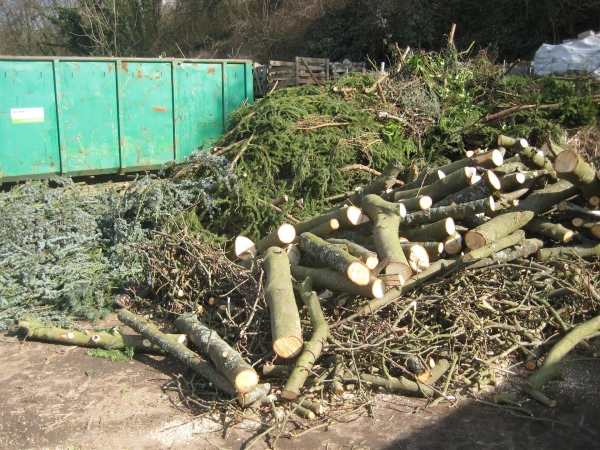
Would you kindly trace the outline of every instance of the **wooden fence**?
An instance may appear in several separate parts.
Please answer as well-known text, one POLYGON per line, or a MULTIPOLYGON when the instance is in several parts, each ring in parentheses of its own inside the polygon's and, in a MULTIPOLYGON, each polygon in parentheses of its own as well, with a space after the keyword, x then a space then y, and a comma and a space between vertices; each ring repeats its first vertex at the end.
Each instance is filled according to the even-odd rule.
POLYGON ((365 72, 366 68, 365 63, 354 63, 347 61, 340 63, 330 63, 329 59, 321 58, 296 57, 294 62, 276 61, 269 61, 268 66, 255 66, 254 73, 255 95, 262 96, 273 90, 282 88, 299 86, 307 84, 322 86, 330 79, 337 79, 349 72, 365 72))

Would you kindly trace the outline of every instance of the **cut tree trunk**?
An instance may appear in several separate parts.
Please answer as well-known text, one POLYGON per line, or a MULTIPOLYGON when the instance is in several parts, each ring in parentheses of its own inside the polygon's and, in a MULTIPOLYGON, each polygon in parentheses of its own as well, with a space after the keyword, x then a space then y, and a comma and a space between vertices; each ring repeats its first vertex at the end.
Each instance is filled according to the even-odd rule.
POLYGON ((332 244, 341 245, 345 245, 347 249, 348 253, 360 259, 369 269, 373 270, 379 264, 379 260, 377 254, 357 244, 352 241, 343 239, 328 239, 327 242, 332 244))
POLYGON ((543 156, 542 152, 534 148, 528 147, 521 151, 522 161, 532 169, 543 169, 547 171, 547 176, 554 181, 558 179, 556 174, 555 169, 551 161, 543 156))
POLYGON ((438 168, 438 170, 443 172, 447 176, 461 169, 468 167, 473 167, 487 169, 493 169, 502 165, 504 161, 503 155, 499 150, 495 149, 490 151, 481 153, 468 158, 463 159, 438 168))
POLYGON ((255 244, 249 238, 242 236, 237 236, 234 243, 234 252, 235 258, 243 261, 254 258, 256 256, 257 250, 255 244))
POLYGON ((212 329, 199 320, 195 314, 184 314, 175 319, 175 325, 179 331, 188 335, 191 341, 204 353, 208 355, 219 371, 227 377, 233 384, 238 392, 245 393, 252 391, 258 385, 259 379, 257 373, 249 364, 245 362, 240 353, 232 348, 212 329))
POLYGON ((287 224, 283 224, 276 230, 271 233, 264 238, 259 241, 256 245, 256 249, 258 253, 264 252, 269 248, 274 246, 279 247, 284 247, 294 241, 296 237, 296 231, 293 225, 287 224))
POLYGON ((432 197, 424 195, 420 195, 409 199, 396 200, 393 198, 391 198, 391 201, 400 201, 405 208, 407 212, 410 211, 420 211, 429 209, 433 203, 432 197))
POLYGON ((588 258, 600 256, 600 244, 595 245, 591 244, 586 244, 582 245, 565 247, 556 247, 537 250, 537 259, 540 261, 546 261, 550 259, 568 259, 575 260, 581 258, 588 258))
POLYGON ((402 248, 405 253, 414 245, 418 245, 423 248, 424 248, 428 255, 429 263, 437 261, 441 258, 444 251, 444 244, 441 242, 401 242, 400 244, 402 248))
MULTIPOLYGON (((446 176, 442 170, 437 169, 432 171, 424 173, 416 178, 412 181, 404 185, 399 191, 406 190, 410 190, 427 186, 437 181, 438 181, 446 176)), ((469 165, 467 162, 467 166, 469 165)))
POLYGON ((465 243, 469 249, 476 249, 484 246, 494 241, 510 234, 525 225, 537 215, 548 210, 562 200, 564 200, 576 194, 578 189, 565 180, 561 180, 555 184, 550 185, 545 188, 531 194, 517 206, 508 209, 497 216, 478 227, 468 232, 465 236, 465 243))
POLYGON ((456 204, 471 202, 483 199, 490 196, 500 189, 501 184, 497 176, 491 171, 491 170, 487 170, 485 176, 485 177, 478 182, 459 191, 452 193, 434 204, 434 208, 449 206, 456 204))
POLYGON ((312 292, 312 279, 309 277, 304 280, 300 287, 301 298, 308 309, 309 316, 314 330, 311 339, 306 343, 303 351, 289 377, 281 393, 282 397, 289 400, 293 400, 298 397, 302 388, 316 361, 320 356, 324 345, 326 344, 329 330, 328 325, 323 314, 319 300, 315 292, 312 292))
MULTIPOLYGON (((163 351, 162 347, 155 345, 143 336, 122 334, 118 332, 112 333, 103 331, 95 332, 84 332, 68 330, 53 326, 46 326, 36 320, 30 319, 18 321, 18 333, 32 339, 38 339, 44 341, 84 347, 101 348, 108 350, 133 348, 135 352, 158 352, 163 351)), ((187 340, 186 336, 182 334, 166 334, 165 337, 171 341, 185 345, 187 340)))
POLYGON ((459 254, 463 248, 463 241, 464 241, 463 237, 459 232, 455 232, 442 241, 444 248, 444 254, 451 256, 459 254))
POLYGON ((600 181, 596 176, 596 172, 573 151, 562 151, 556 158, 554 162, 554 167, 559 178, 564 179, 581 189, 585 197, 600 196, 600 181))
POLYGON ((400 201, 420 195, 426 195, 431 197, 434 203, 440 201, 450 193, 453 193, 461 190, 471 185, 472 183, 472 178, 476 173, 476 169, 472 167, 465 167, 428 186, 423 187, 406 191, 399 191, 394 194, 394 201, 400 201))
POLYGON ((474 201, 443 207, 437 207, 424 211, 407 214, 404 218, 401 225, 403 227, 408 227, 435 222, 447 218, 459 219, 490 211, 494 211, 495 208, 493 199, 490 195, 489 197, 474 201))
POLYGON ((410 241, 430 241, 437 242, 442 241, 455 232, 455 227, 454 220, 449 217, 438 221, 422 225, 418 227, 410 229, 403 229, 403 223, 401 226, 400 235, 410 241))
POLYGON ((556 241, 564 244, 570 242, 573 237, 574 232, 559 224, 556 224, 542 218, 537 217, 528 222, 524 227, 525 229, 550 238, 556 241))
POLYGON ((363 210, 369 215, 374 224, 373 237, 376 251, 381 261, 388 260, 384 273, 390 275, 398 275, 398 282, 403 285, 412 275, 412 269, 410 268, 398 239, 398 231, 400 224, 401 217, 399 205, 393 203, 387 202, 378 196, 374 195, 369 195, 364 197, 361 205, 363 210))
POLYGON ((301 250, 315 259, 345 276, 354 283, 360 286, 364 286, 370 283, 371 276, 371 271, 360 259, 341 249, 336 245, 330 244, 326 241, 308 232, 299 236, 298 244, 301 250))
POLYGON ((346 277, 330 269, 312 268, 296 265, 290 267, 293 278, 297 280, 302 280, 310 276, 313 280, 314 286, 320 289, 328 289, 332 291, 343 292, 363 297, 372 298, 379 298, 383 296, 385 292, 385 286, 382 280, 372 277, 367 285, 360 286, 352 282, 346 277))
POLYGON ((517 245, 525 239, 525 232, 519 229, 511 234, 502 238, 496 240, 485 246, 472 250, 461 258, 463 263, 470 263, 490 256, 506 248, 517 245))
POLYGON ((422 245, 413 243, 407 248, 403 246, 402 247, 405 253, 406 258, 411 268, 415 273, 419 273, 428 268, 430 264, 429 256, 427 251, 422 245))
POLYGON ((118 313, 118 319, 143 336, 154 344, 161 347, 168 353, 172 355, 187 365, 207 380, 211 382, 214 386, 232 396, 236 395, 236 390, 234 386, 224 375, 219 372, 213 364, 204 360, 198 355, 186 347, 182 344, 172 340, 163 333, 153 324, 125 309, 121 309, 118 313))
POLYGON ((266 276, 265 287, 265 298, 269 309, 271 320, 271 328, 274 352, 281 358, 291 358, 297 356, 303 349, 303 340, 299 314, 294 296, 289 263, 284 251, 276 247, 272 247, 267 250, 263 265, 266 276))
POLYGON ((294 224, 294 227, 297 235, 307 232, 317 227, 323 223, 329 222, 332 218, 338 221, 340 228, 354 227, 362 223, 365 218, 361 210, 354 206, 349 206, 336 209, 328 213, 320 215, 311 219, 294 224))
POLYGON ((370 194, 375 194, 379 195, 385 192, 396 184, 396 179, 403 165, 396 158, 392 158, 381 172, 381 175, 359 192, 356 192, 349 197, 346 202, 353 205, 360 205, 363 197, 370 194))
POLYGON ((329 235, 341 227, 337 219, 331 219, 328 221, 323 223, 308 232, 314 235, 320 237, 324 237, 329 235))
POLYGON ((529 145, 527 140, 522 138, 513 138, 500 134, 497 141, 499 147, 511 148, 515 147, 518 149, 527 148, 529 145))

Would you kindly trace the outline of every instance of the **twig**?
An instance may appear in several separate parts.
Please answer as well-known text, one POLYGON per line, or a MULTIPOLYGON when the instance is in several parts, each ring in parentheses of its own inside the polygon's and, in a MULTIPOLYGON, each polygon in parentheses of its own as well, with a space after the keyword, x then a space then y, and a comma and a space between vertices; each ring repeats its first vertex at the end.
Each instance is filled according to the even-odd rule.
POLYGON ((273 205, 269 202, 265 201, 261 199, 257 199, 260 200, 258 201, 268 206, 278 213, 283 214, 286 218, 295 223, 299 223, 301 221, 300 220, 290 214, 284 213, 282 209, 274 205, 273 205))
POLYGON ((315 126, 298 128, 298 130, 311 130, 318 129, 326 127, 345 126, 347 126, 351 123, 347 122, 330 122, 332 123, 327 123, 316 125, 315 126))

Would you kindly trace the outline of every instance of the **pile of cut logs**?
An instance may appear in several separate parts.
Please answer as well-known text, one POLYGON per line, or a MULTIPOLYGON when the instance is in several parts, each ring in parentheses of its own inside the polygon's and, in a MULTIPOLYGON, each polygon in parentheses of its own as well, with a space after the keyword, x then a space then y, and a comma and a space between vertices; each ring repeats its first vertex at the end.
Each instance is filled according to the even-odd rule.
MULTIPOLYGON (((529 146, 526 140, 499 136, 497 149, 469 154, 466 158, 420 175, 411 169, 408 180, 399 181, 400 163, 393 159, 370 185, 348 195, 344 202, 316 217, 302 221, 286 216, 293 224, 284 224, 257 243, 241 236, 236 239, 233 251, 236 262, 246 267, 259 265, 266 275, 264 294, 270 315, 273 354, 285 360, 296 359, 279 397, 293 401, 302 395, 305 383, 326 344, 331 330, 383 308, 432 278, 536 255, 538 261, 595 257, 600 255, 600 177, 577 154, 549 143, 538 150, 529 146), (321 304, 334 292, 367 299, 351 315, 328 325, 321 304), (311 339, 305 343, 295 293, 295 289, 306 306, 313 330, 311 339), (505 160, 507 148, 514 156, 505 160), (563 226, 571 220, 573 230, 563 226)), ((138 348, 158 346, 183 361, 222 391, 238 398, 241 405, 271 401, 269 384, 260 384, 258 373, 213 330, 192 314, 182 315, 175 322, 181 335, 164 335, 152 323, 122 308, 117 317, 143 336, 143 340, 124 335, 118 343, 108 334, 80 335, 54 328, 55 339, 62 342, 82 340, 80 345, 119 347, 134 345, 138 348), (211 361, 205 360, 185 346, 187 336, 211 361)), ((447 359, 431 363, 431 371, 418 360, 408 358, 406 368, 414 377, 385 378, 367 374, 360 375, 361 382, 433 397, 440 393, 430 387, 450 368, 447 359)), ((552 406, 552 401, 539 391, 544 383, 556 375, 556 362, 578 342, 600 329, 600 318, 596 317, 572 329, 522 387, 533 397, 552 406)), ((294 408, 308 417, 315 414, 310 405, 299 403, 294 408)), ((38 325, 22 323, 29 335, 43 332, 38 325)), ((273 209, 287 198, 273 201, 273 209)))

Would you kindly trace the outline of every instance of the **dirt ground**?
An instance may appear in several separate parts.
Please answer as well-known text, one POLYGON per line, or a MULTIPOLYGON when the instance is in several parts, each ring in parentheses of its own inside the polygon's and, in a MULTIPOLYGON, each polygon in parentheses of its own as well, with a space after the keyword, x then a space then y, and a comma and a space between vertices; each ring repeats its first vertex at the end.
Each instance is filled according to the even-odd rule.
MULTIPOLYGON (((85 349, 30 341, 22 342, 3 330, 0 334, 0 449, 240 449, 265 428, 251 419, 225 428, 218 418, 191 415, 185 407, 178 408, 163 389, 176 373, 184 372, 185 368, 169 356, 136 355, 130 362, 116 362, 88 356, 85 349)), ((538 419, 524 419, 477 401, 470 395, 463 395, 455 408, 443 403, 433 408, 425 408, 425 402, 421 399, 382 394, 377 396, 371 417, 365 407, 360 413, 344 417, 343 423, 337 422, 294 439, 281 436, 276 445, 282 449, 489 449, 600 449, 600 361, 589 357, 569 363, 565 380, 550 383, 546 392, 559 402, 557 408, 549 408, 532 401, 525 403, 538 419)), ((269 441, 262 438, 253 448, 267 448, 269 441)), ((514 388, 514 382, 508 381, 498 389, 505 391, 514 388)), ((479 393, 479 399, 488 400, 490 393, 479 393)))

